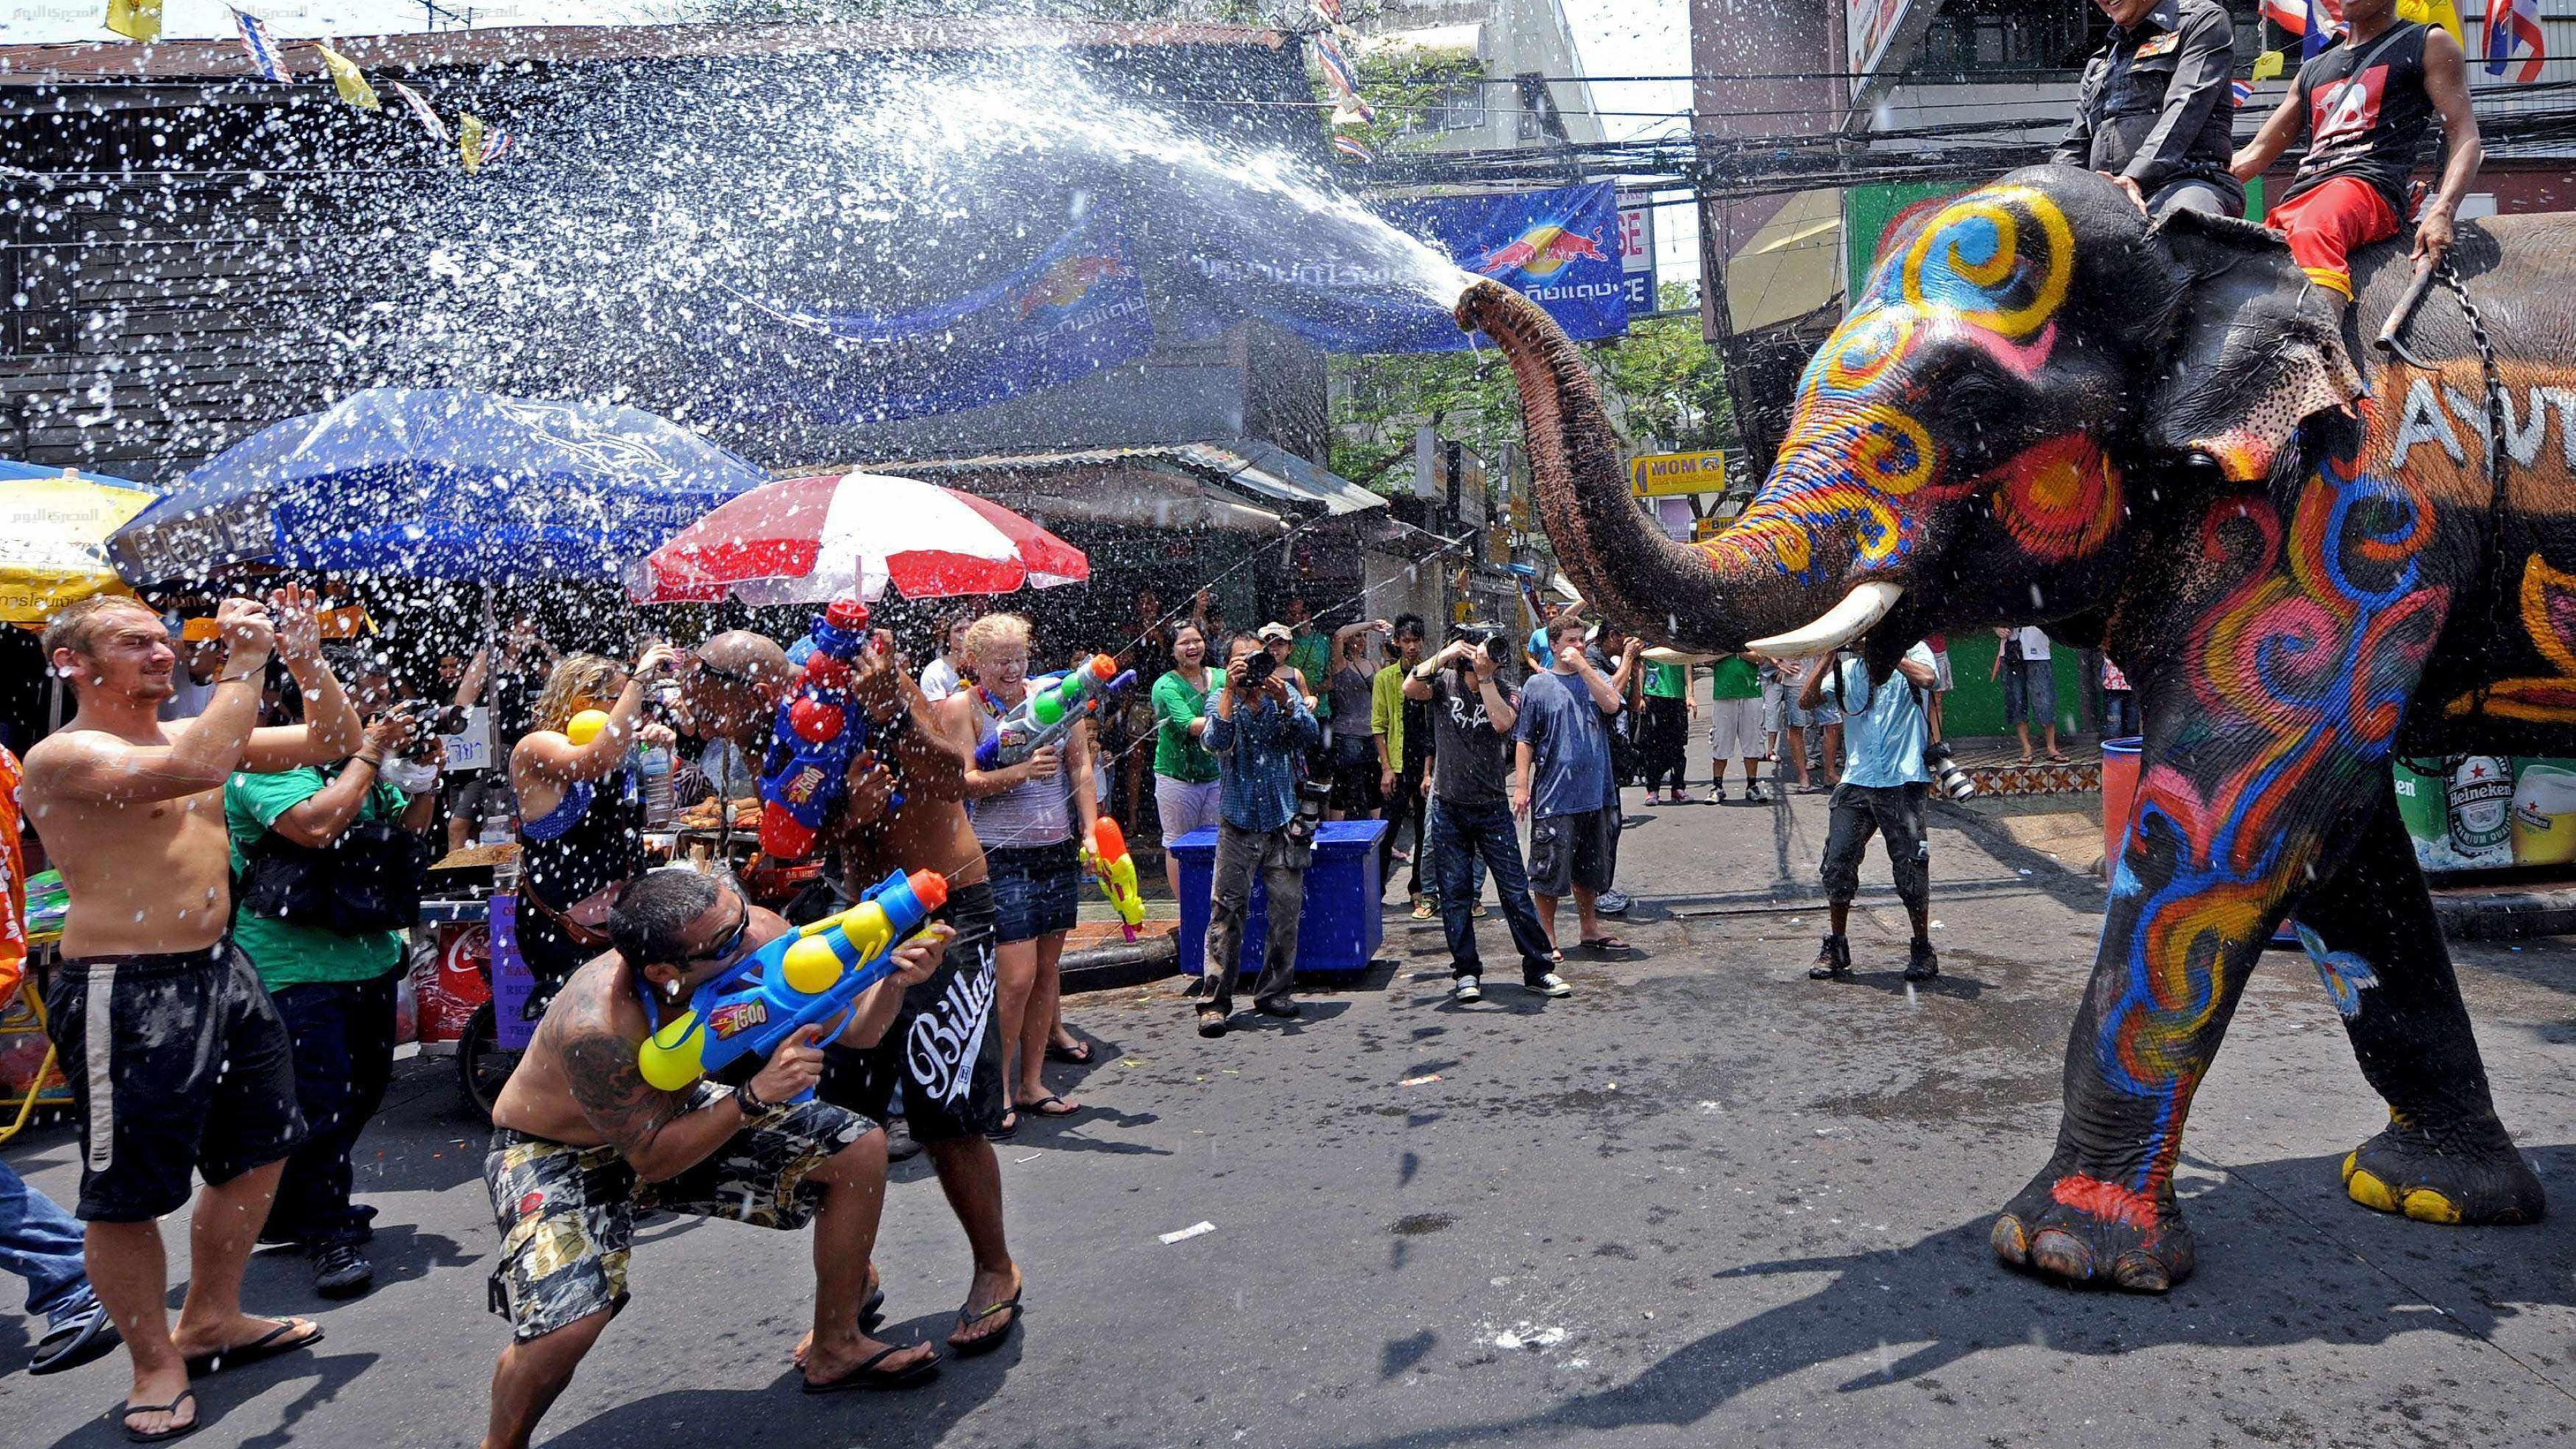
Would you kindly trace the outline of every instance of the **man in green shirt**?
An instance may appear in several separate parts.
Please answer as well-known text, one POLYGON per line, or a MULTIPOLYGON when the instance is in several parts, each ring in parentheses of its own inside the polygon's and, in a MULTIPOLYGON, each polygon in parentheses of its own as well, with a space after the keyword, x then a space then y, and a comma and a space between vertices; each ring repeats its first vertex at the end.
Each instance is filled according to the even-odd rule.
POLYGON ((1381 839, 1381 887, 1391 879, 1399 834, 1411 823, 1413 839, 1405 858, 1412 868, 1408 892, 1412 905, 1420 905, 1421 838, 1425 815, 1421 803, 1425 750, 1409 749, 1403 681, 1421 660, 1427 630, 1421 616, 1405 612, 1394 619, 1391 640, 1392 660, 1372 677, 1371 731, 1375 738, 1380 770, 1380 788, 1387 828, 1381 839))
POLYGON ((1765 799, 1758 779, 1757 762, 1765 753, 1764 709, 1758 663, 1752 654, 1731 654, 1717 660, 1712 671, 1711 769, 1714 801, 1725 801, 1723 782, 1727 758, 1740 759, 1743 768, 1745 799, 1753 803, 1765 799))
MULTIPOLYGON (((1691 694, 1692 665, 1682 662, 1647 661, 1645 665, 1643 730, 1640 742, 1647 804, 1656 804, 1665 778, 1670 778, 1670 803, 1692 803, 1684 788, 1689 718, 1697 709, 1691 694)), ((1723 799, 1722 782, 1715 798, 1723 799)))
MULTIPOLYGON (((404 960, 404 935, 398 928, 348 933, 253 913, 246 891, 233 922, 233 939, 258 971, 290 1033, 298 1099, 311 1133, 288 1160, 261 1241, 303 1244, 311 1254, 316 1293, 329 1298, 355 1297, 372 1287, 372 1266, 362 1252, 376 1209, 352 1205, 351 1150, 383 1098, 394 1056, 397 979, 404 960)), ((429 831, 437 795, 436 755, 406 763, 395 756, 414 739, 414 722, 401 711, 382 711, 370 719, 361 751, 332 772, 309 767, 272 774, 235 773, 223 793, 235 877, 245 877, 251 854, 271 832, 292 846, 330 846, 359 821, 393 821, 416 835, 429 831), (379 779, 380 771, 407 766, 420 789, 414 794, 379 779)), ((361 686, 357 703, 382 709, 390 690, 367 691, 361 686)))
POLYGON ((1285 622, 1291 634, 1287 663, 1298 671, 1309 696, 1321 695, 1330 681, 1332 640, 1314 624, 1306 600, 1292 596, 1286 603, 1285 622))

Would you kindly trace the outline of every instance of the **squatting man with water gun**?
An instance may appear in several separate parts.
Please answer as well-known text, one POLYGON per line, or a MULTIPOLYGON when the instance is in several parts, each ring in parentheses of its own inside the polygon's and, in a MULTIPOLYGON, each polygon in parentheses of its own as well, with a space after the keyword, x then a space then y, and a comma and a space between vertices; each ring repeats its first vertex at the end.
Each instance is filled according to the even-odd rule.
POLYGON ((638 1211, 664 1210, 788 1230, 814 1226, 814 1326, 795 1351, 809 1393, 911 1386, 932 1375, 939 1355, 929 1343, 897 1346, 875 1340, 870 1260, 883 1198, 886 1144, 878 1122, 810 1095, 824 1074, 823 1042, 866 1049, 886 1034, 906 991, 939 969, 954 928, 931 924, 892 951, 893 972, 857 997, 840 1029, 802 1025, 740 1086, 701 1078, 678 1090, 657 1089, 641 1054, 649 1037, 682 1024, 697 991, 792 930, 779 915, 750 905, 731 884, 682 866, 647 872, 624 893, 609 925, 614 948, 579 969, 556 996, 493 1110, 495 1132, 484 1169, 504 1243, 488 1301, 514 1328, 493 1376, 486 1449, 520 1447, 628 1296, 630 1240, 638 1211))

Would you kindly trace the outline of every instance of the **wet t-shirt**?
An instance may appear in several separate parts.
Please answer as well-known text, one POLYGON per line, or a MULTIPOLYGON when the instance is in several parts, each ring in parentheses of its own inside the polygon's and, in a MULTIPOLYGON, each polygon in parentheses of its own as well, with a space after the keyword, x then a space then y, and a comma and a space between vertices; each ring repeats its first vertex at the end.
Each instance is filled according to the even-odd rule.
POLYGON ((1434 739, 1434 798, 1457 805, 1482 807, 1505 804, 1509 737, 1495 731, 1481 692, 1470 683, 1462 694, 1459 671, 1445 668, 1434 677, 1429 705, 1434 739))
POLYGON ((1583 680, 1549 671, 1532 677, 1522 691, 1514 737, 1532 746, 1532 813, 1537 818, 1587 813, 1603 807, 1612 796, 1608 723, 1583 680))

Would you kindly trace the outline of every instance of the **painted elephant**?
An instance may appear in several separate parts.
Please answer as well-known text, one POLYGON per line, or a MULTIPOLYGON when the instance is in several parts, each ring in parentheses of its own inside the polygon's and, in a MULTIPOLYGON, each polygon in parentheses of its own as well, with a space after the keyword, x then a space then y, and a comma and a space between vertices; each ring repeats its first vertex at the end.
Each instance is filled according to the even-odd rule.
POLYGON ((1915 220, 1805 373, 1785 447, 1757 497, 1728 529, 1695 547, 1669 541, 1627 496, 1616 439, 1578 357, 1533 306, 1487 283, 1469 291, 1458 314, 1505 349, 1524 397, 1540 509, 1564 569, 1590 599, 1630 630, 1684 649, 1811 654, 1852 640, 1882 679, 1904 647, 1930 631, 2029 623, 2107 650, 2143 701, 2145 757, 2090 982, 2071 1035, 2057 1150, 1993 1224, 2001 1257, 2054 1277, 2159 1292, 2192 1272, 2195 1252, 2171 1184, 2187 1111, 2263 944, 2286 916, 2299 925, 2390 1123, 2344 1161, 2349 1195, 2373 1208, 2446 1224, 2536 1221, 2544 1195, 2497 1117, 2469 1021, 2392 793, 2391 754, 2576 753, 2576 216, 2518 216, 2464 229, 2456 257, 2501 356, 2509 478, 2502 498, 2489 483, 2484 378, 2459 306, 2437 290, 2409 332, 2432 372, 2393 362, 2366 378, 2347 325, 2373 334, 2408 279, 2402 253, 2365 258, 2361 303, 2349 323, 2262 228, 2183 214, 2153 227, 2112 183, 2074 168, 2021 170, 1915 220))

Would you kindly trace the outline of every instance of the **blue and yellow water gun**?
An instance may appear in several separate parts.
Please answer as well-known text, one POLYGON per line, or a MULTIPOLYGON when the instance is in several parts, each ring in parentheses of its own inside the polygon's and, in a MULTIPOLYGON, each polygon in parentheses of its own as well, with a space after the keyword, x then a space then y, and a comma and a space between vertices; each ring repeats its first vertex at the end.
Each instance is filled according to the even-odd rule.
POLYGON ((869 609, 853 594, 844 593, 815 619, 811 635, 814 647, 804 662, 795 692, 779 706, 760 784, 764 807, 759 834, 763 851, 778 860, 797 860, 811 853, 821 826, 845 790, 848 770, 870 735, 867 716, 848 696, 854 663, 868 644, 869 609))
POLYGON ((748 1054, 767 1057, 803 1027, 832 1022, 825 1035, 836 1034, 861 995, 893 972, 893 951, 920 928, 948 899, 945 876, 925 870, 891 873, 852 908, 782 936, 696 989, 688 1010, 649 1036, 639 1048, 639 1068, 648 1084, 662 1091, 681 1091, 748 1054))

